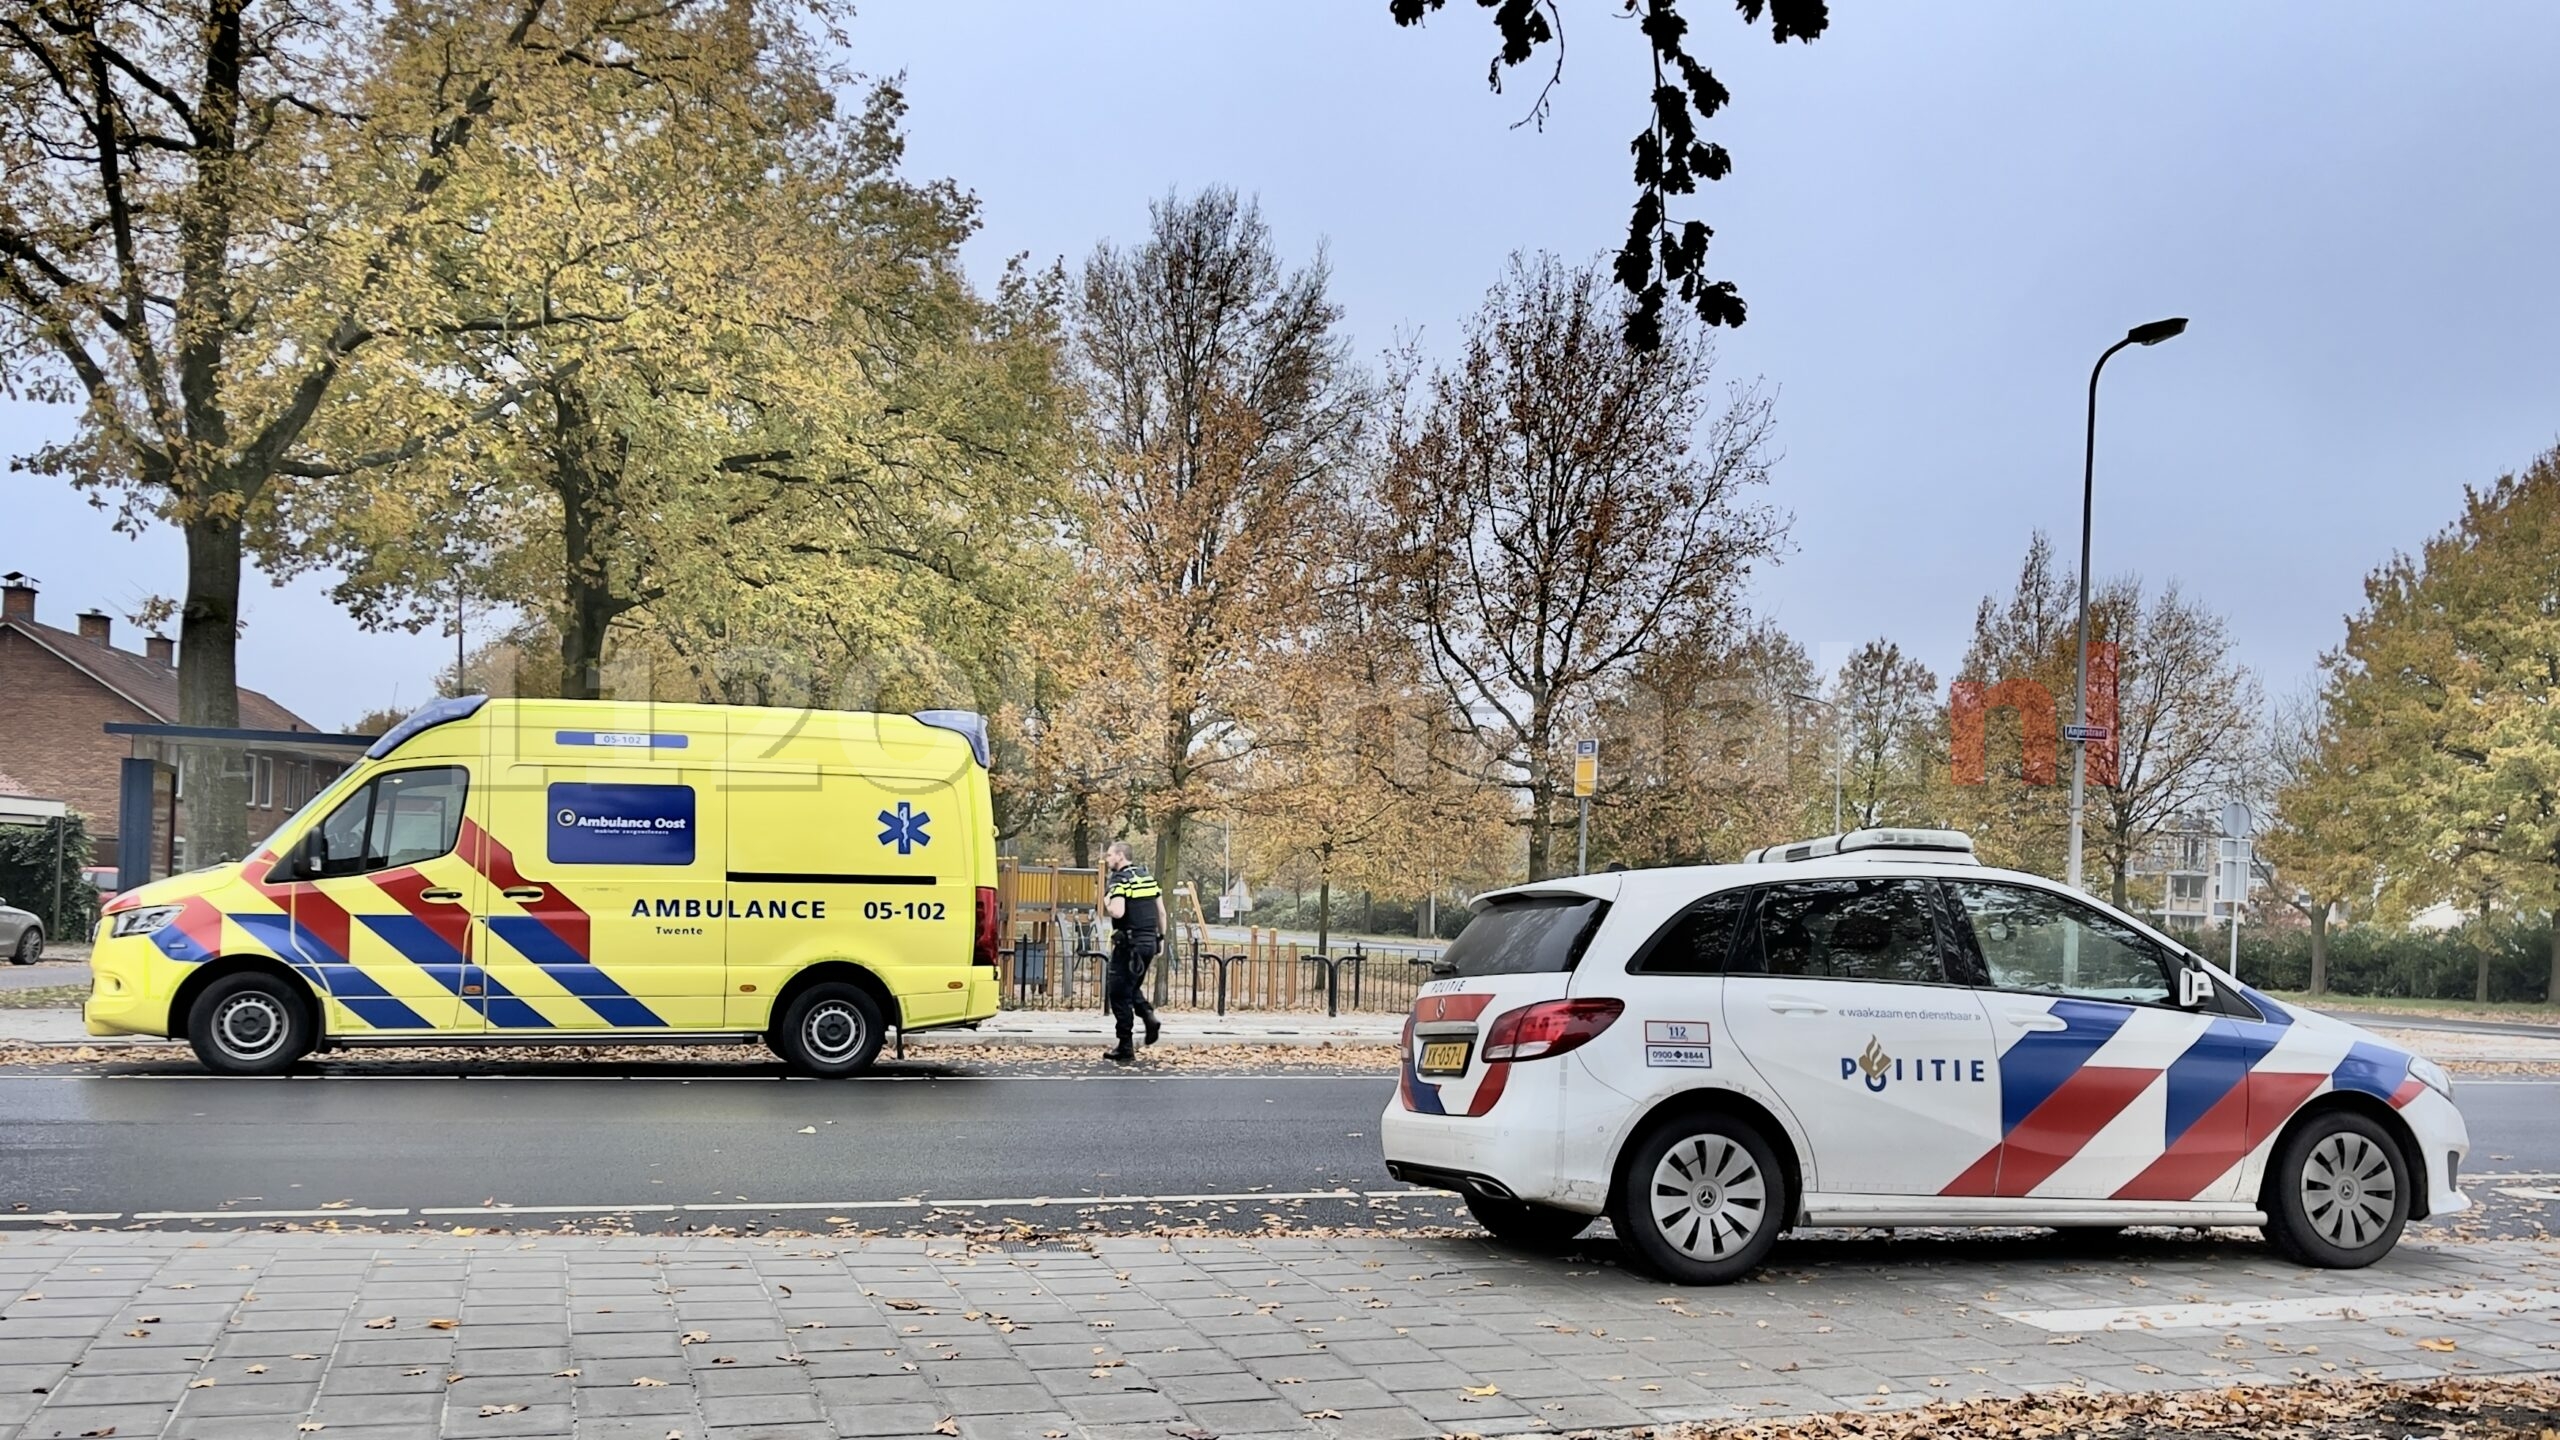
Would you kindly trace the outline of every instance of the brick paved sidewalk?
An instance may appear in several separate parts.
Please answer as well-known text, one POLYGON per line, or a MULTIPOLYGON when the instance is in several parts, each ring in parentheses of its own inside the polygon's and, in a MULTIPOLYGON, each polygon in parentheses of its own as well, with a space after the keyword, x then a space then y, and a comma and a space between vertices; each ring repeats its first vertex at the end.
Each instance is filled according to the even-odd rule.
POLYGON ((2065 1385, 2132 1390, 2363 1373, 2379 1378, 2560 1367, 2560 1251, 2527 1243, 2409 1246, 2377 1270, 2346 1274, 2298 1271, 2236 1241, 2148 1248, 2141 1259, 2070 1263, 2048 1247, 1801 1241, 1756 1283, 1707 1292, 1652 1285, 1590 1262, 1532 1257, 1464 1239, 1107 1239, 973 1253, 964 1241, 18 1232, 0 1235, 0 1436, 350 1437, 936 1437, 970 1440, 1158 1440, 1271 1435, 1356 1440, 1608 1427, 1890 1405, 2065 1385))

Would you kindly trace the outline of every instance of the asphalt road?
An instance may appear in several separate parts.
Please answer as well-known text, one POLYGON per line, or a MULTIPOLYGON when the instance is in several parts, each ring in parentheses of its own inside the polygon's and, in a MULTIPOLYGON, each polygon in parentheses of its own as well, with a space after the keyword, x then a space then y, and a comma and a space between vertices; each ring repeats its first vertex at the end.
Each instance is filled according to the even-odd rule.
MULTIPOLYGON (((936 1202, 1120 1196, 1166 1197, 1401 1191, 1379 1160, 1376 1119, 1392 1088, 1388 1079, 1277 1074, 1240 1079, 1100 1076, 945 1077, 919 1066, 905 1078, 824 1084, 698 1066, 681 1078, 616 1079, 564 1065, 553 1075, 487 1079, 369 1075, 249 1081, 193 1077, 0 1073, 0 1211, 161 1212, 548 1206, 588 1213, 625 1210, 642 1222, 816 1224, 843 1202, 867 1224, 916 1218, 936 1202)), ((1367 1206, 1357 1199, 1323 1207, 1334 1223, 1367 1206)), ((1047 1206, 1011 1205, 1004 1212, 1036 1215, 1047 1206)), ((1243 1198, 1203 1203, 1251 1210, 1243 1198)))
MULTIPOLYGON (((1265 1214, 1314 1225, 1448 1223, 1459 1213, 1448 1198, 1410 1195, 1384 1172, 1375 1131, 1390 1084, 1371 1075, 956 1075, 913 1064, 898 1078, 823 1084, 702 1065, 623 1080, 564 1065, 501 1077, 463 1079, 398 1068, 311 1078, 231 1080, 193 1075, 0 1072, 0 1220, 65 1211, 101 1222, 232 1225, 332 1219, 389 1225, 482 1223, 493 1205, 519 1208, 510 1224, 602 1223, 610 1216, 641 1229, 874 1226, 1012 1221, 1051 1229, 1184 1222, 1254 1228, 1265 1214)), ((2560 1081, 2478 1081, 2459 1089, 2474 1135, 2473 1170, 2503 1174, 2560 1175, 2560 1081)), ((2491 1229, 2505 1234, 2546 1215, 2537 1201, 2493 1208, 2491 1229)))
POLYGON ((74 985, 88 985, 93 977, 86 962, 63 962, 49 960, 25 966, 0 961, 0 991, 74 985))

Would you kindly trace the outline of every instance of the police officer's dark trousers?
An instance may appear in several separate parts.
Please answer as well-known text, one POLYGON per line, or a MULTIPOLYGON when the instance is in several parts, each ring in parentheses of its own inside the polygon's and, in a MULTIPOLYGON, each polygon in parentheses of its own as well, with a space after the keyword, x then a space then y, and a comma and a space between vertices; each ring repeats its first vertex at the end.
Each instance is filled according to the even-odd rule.
POLYGON ((1153 932, 1115 932, 1105 977, 1105 1002, 1115 1021, 1117 1036, 1124 1047, 1132 1044, 1135 1021, 1142 1018, 1152 1023, 1156 1010, 1145 994, 1145 981, 1160 940, 1153 932))

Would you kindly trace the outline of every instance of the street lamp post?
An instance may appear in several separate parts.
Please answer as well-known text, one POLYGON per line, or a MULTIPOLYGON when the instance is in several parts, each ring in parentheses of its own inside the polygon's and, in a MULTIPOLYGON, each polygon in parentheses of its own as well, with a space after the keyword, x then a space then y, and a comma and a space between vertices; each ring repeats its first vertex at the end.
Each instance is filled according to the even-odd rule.
POLYGON ((1844 834, 1843 783, 1843 756, 1841 748, 1841 738, 1837 733, 1837 712, 1834 704, 1808 694, 1790 692, 1791 699, 1822 708, 1826 712, 1827 722, 1826 728, 1831 731, 1832 766, 1834 774, 1834 834, 1844 834))
POLYGON ((2085 784, 2088 711, 2088 675, 2091 542, 2091 526, 2093 506, 2096 403, 2100 375, 2108 359, 2128 345, 2152 346, 2183 333, 2189 323, 2185 317, 2173 317, 2137 326, 2102 353, 2091 372, 2088 397, 2084 476, 2083 517, 2079 563, 2079 601, 2075 727, 2082 737, 2073 739, 2073 762, 2069 808, 2068 885, 2080 889, 2083 877, 2085 784))

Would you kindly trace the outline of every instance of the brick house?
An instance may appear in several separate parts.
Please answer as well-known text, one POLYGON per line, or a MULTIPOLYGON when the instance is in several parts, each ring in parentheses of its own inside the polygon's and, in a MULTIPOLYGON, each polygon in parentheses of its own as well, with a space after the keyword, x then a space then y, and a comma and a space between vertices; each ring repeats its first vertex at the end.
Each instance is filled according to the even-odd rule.
MULTIPOLYGON (((93 610, 76 616, 77 630, 64 630, 38 620, 36 581, 14 571, 0 578, 0 768, 40 795, 65 801, 85 818, 93 842, 92 863, 112 863, 118 847, 120 766, 129 757, 154 753, 137 738, 106 732, 107 724, 174 725, 180 723, 175 641, 147 635, 140 652, 115 647, 110 616, 93 610)), ((248 832, 253 838, 267 834, 345 764, 288 749, 266 750, 251 746, 239 754, 248 771, 248 832)), ((175 788, 156 810, 152 863, 154 874, 188 867, 184 799, 175 788)), ((253 731, 319 733, 318 728, 266 695, 244 688, 239 692, 240 728, 253 731)))

